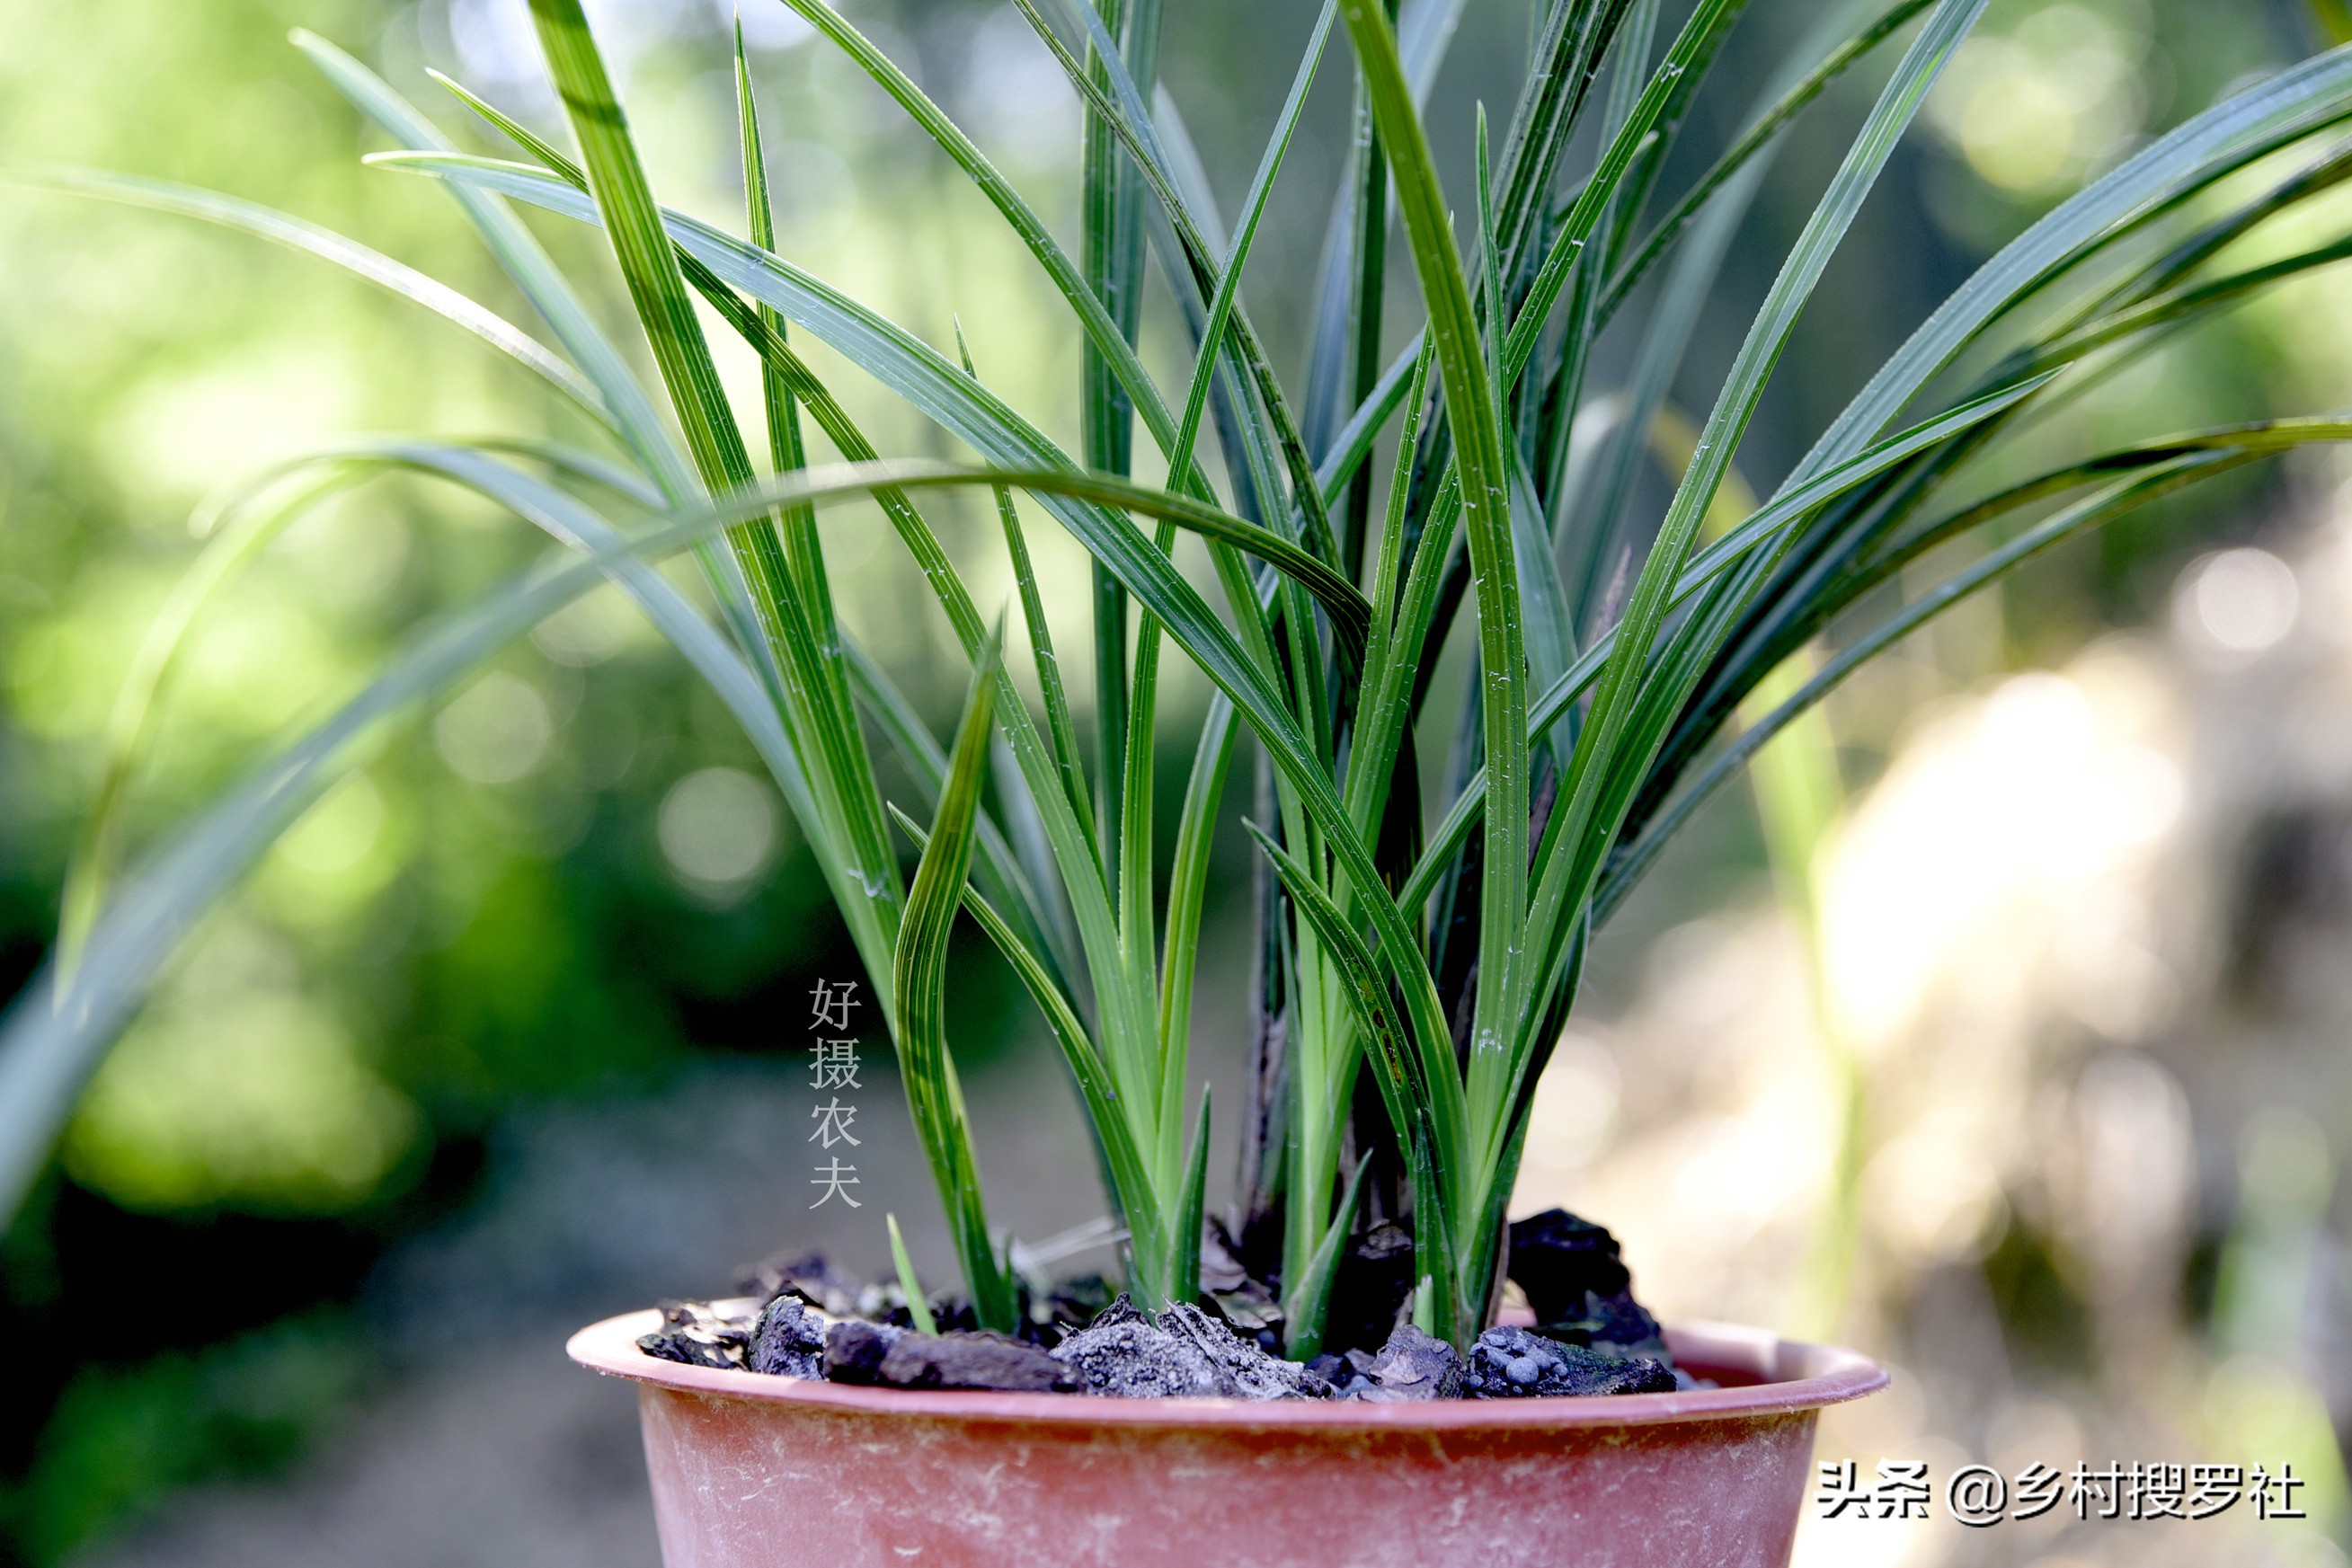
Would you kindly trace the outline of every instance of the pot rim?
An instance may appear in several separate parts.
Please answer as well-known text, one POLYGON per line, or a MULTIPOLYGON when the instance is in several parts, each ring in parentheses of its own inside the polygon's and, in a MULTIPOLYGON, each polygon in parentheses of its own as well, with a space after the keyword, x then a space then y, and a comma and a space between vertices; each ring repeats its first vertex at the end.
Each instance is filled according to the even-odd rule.
POLYGON ((610 1317, 574 1333, 565 1346, 571 1359, 596 1372, 672 1391, 869 1415, 1004 1420, 1073 1427, 1271 1427, 1336 1431, 1379 1429, 1564 1429, 1625 1427, 1793 1414, 1859 1398, 1888 1385, 1889 1374, 1877 1363, 1850 1349, 1783 1340, 1762 1329, 1704 1322, 1665 1327, 1675 1357, 1705 1371, 1760 1379, 1753 1384, 1675 1393, 1387 1404, 1355 1401, 1249 1401, 1216 1398, 1117 1399, 1064 1394, 898 1389, 839 1384, 668 1362, 639 1351, 635 1340, 661 1324, 657 1308, 610 1317))

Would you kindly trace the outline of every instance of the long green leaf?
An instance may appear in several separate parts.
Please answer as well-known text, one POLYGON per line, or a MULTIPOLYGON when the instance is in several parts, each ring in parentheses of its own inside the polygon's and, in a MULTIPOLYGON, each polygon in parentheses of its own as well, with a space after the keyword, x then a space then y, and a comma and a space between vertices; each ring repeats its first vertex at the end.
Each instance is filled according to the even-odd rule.
POLYGON ((384 289, 425 307, 525 366, 610 429, 614 418, 598 390, 553 350, 465 295, 395 260, 320 225, 247 201, 172 183, 100 171, 38 165, 0 165, 0 183, 80 194, 190 217, 244 232, 324 260, 384 289))
MULTIPOLYGON (((1156 246, 1164 238, 1163 268, 1174 291, 1195 297, 1203 309, 1216 285, 1217 258, 1176 185, 1171 161, 1160 142, 1142 94, 1108 42, 1100 19, 1086 5, 1063 5, 1084 24, 1109 89, 1076 59, 1038 11, 1034 0, 1013 0, 1055 57, 1095 120, 1117 135, 1162 209, 1167 224, 1150 229, 1156 246)), ((1234 308, 1231 345, 1238 378, 1256 394, 1272 443, 1286 470, 1301 537, 1317 554, 1337 561, 1337 546, 1308 456, 1283 391, 1245 308, 1234 308)))
MULTIPOLYGON (((450 193, 504 271, 554 332, 559 341, 596 388, 631 452, 671 506, 689 506, 702 494, 688 460, 618 350, 593 319, 533 235, 494 193, 453 187, 450 193)), ((350 102, 399 145, 447 152, 456 150, 430 121, 380 78, 337 47, 302 29, 294 30, 290 40, 350 102)), ((772 688, 781 691, 788 676, 769 640, 761 632, 749 580, 737 558, 704 539, 693 550, 733 635, 772 688)))
POLYGON ((1246 195, 1234 238, 1209 308, 1202 344, 1192 376, 1171 462, 1180 470, 1190 458, 1205 407, 1217 358, 1238 294, 1240 278, 1274 184, 1294 135, 1329 32, 1336 0, 1326 1, 1246 195))
MULTIPOLYGON (((660 628, 719 688, 770 762, 798 812, 803 787, 798 761, 761 685, 725 643, 656 573, 635 576, 631 565, 686 548, 738 520, 785 507, 867 496, 880 486, 992 486, 1010 479, 995 472, 893 464, 814 469, 774 482, 746 496, 689 507, 650 533, 601 544, 582 562, 536 570, 467 605, 422 633, 361 693, 225 796, 129 878, 94 925, 71 987, 61 987, 53 968, 36 976, 0 1020, 0 1213, 15 1212, 81 1086, 190 927, 353 761, 354 750, 383 721, 464 676, 492 653, 611 576, 635 595, 660 628)), ((1382 949, 1410 975, 1419 964, 1392 902, 1386 904, 1382 949)), ((1060 472, 1033 475, 1020 483, 1041 491, 1092 481, 1060 472)), ((1130 504, 1147 515, 1178 502, 1165 492, 1138 487, 1130 504)), ((1253 717, 1274 746, 1287 748, 1279 714, 1253 717)), ((1173 599, 1160 613, 1173 624, 1192 620, 1173 599)), ((1341 820, 1334 800, 1325 818, 1341 820)))
MULTIPOLYGON (((1160 394, 1121 329, 1042 219, 962 131, 894 62, 822 0, 783 0, 870 75, 975 183, 1030 251, 1077 319, 1090 349, 1100 355, 1165 455, 1174 452, 1176 425, 1160 394)), ((1211 497, 1205 483, 1190 464, 1170 461, 1182 486, 1204 500, 1211 497)))
POLYGON ((1595 917, 1605 915, 1654 859, 1656 852, 1697 807, 1796 716, 1811 708, 1856 669, 1929 620, 1990 584, 2029 559, 2084 530, 2101 525, 2158 497, 2252 459, 2254 455, 2200 451, 2169 460, 2147 475, 2125 479, 2063 510, 1933 589, 1839 652, 1772 712, 1745 729, 1612 870, 1604 898, 1596 898, 1595 917))
POLYGON ((578 0, 531 0, 531 13, 549 67, 581 147, 588 180, 641 325, 705 483, 720 491, 740 487, 751 476, 750 465, 648 185, 624 114, 578 0))
POLYGON ((885 1215, 892 1256, 905 1303, 916 1333, 936 1337, 938 1331, 907 1249, 894 1213, 885 1215))
POLYGON ((1631 256, 1611 277, 1597 311, 1597 320, 1606 323, 1648 270, 1696 217, 1717 190, 1765 151, 1836 78, 1926 7, 1933 0, 1897 0, 1878 19, 1838 46, 1742 131, 1641 241, 1631 256))
MULTIPOLYGON (((1897 68, 1789 256, 1743 341, 1627 606, 1562 785, 1560 806, 1549 825, 1527 947, 1543 955, 1564 950, 1566 932, 1601 862, 1596 847, 1616 826, 1601 819, 1601 798, 1640 693, 1642 673, 1686 559, 1788 338, 1830 258, 1933 82, 1982 11, 1986 0, 1942 0, 1897 68)), ((1476 1126, 1499 1140, 1506 1109, 1518 1092, 1517 1064, 1524 1051, 1517 1046, 1483 1073, 1473 1058, 1471 1098, 1476 1126)), ((1552 964, 1534 965, 1515 978, 1533 988, 1551 979, 1552 964)), ((1515 993, 1516 1016, 1524 1021, 1542 1000, 1532 988, 1515 993)), ((1481 1150, 1490 1162, 1502 1153, 1497 1141, 1481 1150)), ((1489 782, 1489 818, 1500 804, 1489 782)))
POLYGON ((360 476, 345 470, 312 476, 290 495, 278 494, 292 468, 276 464, 199 511, 191 530, 207 541, 195 560, 182 575, 140 644, 109 718, 105 737, 106 758, 93 801, 68 863, 61 894, 56 963, 61 983, 69 984, 80 948, 89 935, 119 859, 122 818, 130 786, 193 625, 219 591, 285 528, 360 476))
POLYGON ((1180 1086, 1189 1032, 1202 916, 1213 847, 1217 810, 1233 752, 1235 731, 1232 704, 1221 695, 1213 700, 1202 727, 1185 794, 1171 873, 1162 947, 1160 1049, 1180 1086))
MULTIPOLYGON (((714 495, 739 493, 755 484, 755 475, 617 98, 578 0, 530 0, 534 24, 581 152, 586 180, 648 344, 703 483, 714 495)), ((732 527, 727 534, 777 664, 800 739, 822 754, 823 764, 811 779, 844 829, 837 851, 854 859, 856 889, 843 911, 870 967, 894 941, 903 895, 866 749, 850 712, 837 653, 799 593, 777 529, 762 517, 732 527)))
POLYGON ((1350 1176, 1331 1218, 1296 1288, 1286 1293, 1285 1353, 1293 1359, 1311 1360, 1321 1352, 1332 1287, 1336 1281, 1338 1266, 1352 1230, 1363 1183, 1372 1162, 1360 1158, 1350 1176))
POLYGON ((1204 1226, 1206 1170, 1211 1130, 1211 1095, 1203 1085, 1174 1213, 1174 1254, 1177 1269, 1168 1293, 1171 1302, 1192 1302, 1201 1296, 1201 1242, 1204 1226))
POLYGON ((1747 0, 1701 0, 1648 85, 1629 119, 1615 136, 1559 228, 1509 328, 1509 337, 1501 352, 1503 388, 1516 382, 1532 354, 1536 341, 1573 267, 1643 144, 1705 67, 1744 7, 1747 0))
POLYGON ((1801 485, 1858 450, 1990 324, 2126 222, 2298 136, 2352 115, 2352 46, 2303 62, 2198 115, 2159 138, 2049 213, 1988 261, 1935 309, 1843 409, 1782 484, 1801 485))
MULTIPOLYGON (((1015 912, 1021 939, 1037 952, 1058 985, 1065 987, 1078 960, 1074 936, 1066 932, 1059 905, 1051 900, 1038 875, 983 807, 979 819, 974 885, 1015 912)), ((853 642, 844 642, 850 679, 860 706, 910 778, 924 811, 934 810, 948 777, 948 758, 910 701, 877 661, 853 642)), ((1050 877, 1050 862, 1042 869, 1050 877)))
POLYGON ((983 1328, 1008 1333, 1018 1328, 1017 1299, 992 1240, 970 1135, 969 1120, 946 1034, 945 981, 950 934, 962 898, 986 771, 999 643, 992 634, 973 667, 950 758, 949 776, 908 897, 898 934, 893 973, 898 1051, 909 1109, 940 1190, 976 1316, 983 1328))
POLYGON ((1346 0, 1343 8, 1372 109, 1392 162, 1399 204, 1426 306, 1460 473, 1464 519, 1477 600, 1483 722, 1489 772, 1481 917, 1482 953, 1472 1043, 1473 1057, 1503 1047, 1502 1014, 1515 981, 1513 959, 1525 907, 1528 778, 1527 677, 1509 507, 1509 472, 1500 447, 1496 390, 1488 382, 1476 319, 1426 135, 1415 110, 1389 24, 1372 0, 1346 0))
MULTIPOLYGON (((1094 822, 1074 718, 1055 648, 1049 622, 1012 490, 1000 486, 995 493, 999 519, 1020 599, 1047 722, 1047 734, 1072 811, 1091 837, 1094 822)), ((979 379, 959 323, 958 350, 966 374, 979 379)), ((1099 850, 1090 842, 1090 853, 1099 850)))
MULTIPOLYGON (((1165 1229, 1156 1193, 1112 1082, 1076 1012, 1036 955, 974 888, 965 889, 964 907, 971 912, 1036 1002, 1078 1086, 1092 1124, 1102 1142, 1115 1192, 1129 1230, 1130 1245, 1148 1253, 1160 1249, 1160 1237, 1165 1229)), ((900 823, 919 843, 929 844, 923 830, 900 815, 900 823)))
MULTIPOLYGON (((1455 1081, 1449 1041, 1441 1055, 1394 1010, 1385 979, 1367 946, 1305 866, 1253 823, 1250 829, 1299 913, 1317 936, 1342 978, 1345 1000, 1370 1045, 1375 1080, 1393 1123, 1409 1145, 1424 1135, 1420 1152, 1424 1164, 1413 1173, 1434 1191, 1442 1176, 1466 1169, 1467 1154, 1445 1130, 1446 1085, 1455 1081)), ((1445 1305, 1439 1317, 1462 1348, 1451 1292, 1461 1263, 1444 1244, 1444 1199, 1416 1210, 1416 1252, 1422 1272, 1434 1277, 1445 1305)))
MULTIPOLYGON (((627 364, 563 278, 535 237, 495 195, 469 189, 451 193, 494 256, 556 335, 557 340, 594 386, 629 448, 673 505, 691 502, 697 492, 687 462, 627 364)), ((401 146, 442 152, 456 150, 422 114, 367 68, 325 39, 298 27, 290 40, 345 98, 401 146)))
MULTIPOLYGON (((760 685, 728 645, 657 573, 638 570, 640 554, 683 546, 719 524, 707 518, 635 544, 613 536, 592 561, 571 568, 540 569, 476 601, 424 632, 341 708, 230 790, 128 878, 92 925, 68 984, 53 963, 31 981, 0 1019, 0 1214, 15 1214, 81 1088, 194 922, 247 872, 263 852, 363 755, 384 721, 460 679, 495 651, 612 574, 726 698, 793 800, 799 767, 760 685)), ((457 472, 475 455, 424 444, 393 443, 380 448, 340 450, 330 456, 415 461, 457 472)))
MULTIPOLYGON (((1677 608, 1749 554, 1816 509, 1904 464, 1919 454, 1998 415, 2048 383, 2044 378, 1999 391, 1872 446, 1857 457, 1779 496, 1692 559, 1675 587, 1673 602, 1677 608)), ((1482 769, 1472 776, 1435 830, 1400 894, 1400 903, 1410 911, 1423 906, 1486 807, 1486 776, 1482 769)), ((1614 628, 1584 650, 1574 665, 1537 700, 1530 717, 1530 735, 1540 737, 1567 716, 1597 678, 1616 645, 1614 628)))
MULTIPOLYGON (((1051 465, 1076 475, 1076 465, 1035 428, 926 345, 781 259, 681 214, 668 214, 667 222, 683 247, 731 286, 770 304, 856 362, 991 460, 1028 474, 1051 465)), ((1202 503, 1191 502, 1167 514, 1171 520, 1276 564, 1330 610, 1343 637, 1360 640, 1365 616, 1360 594, 1340 576, 1278 537, 1202 503)), ((593 209, 559 177, 518 164, 457 154, 376 154, 369 162, 477 183, 569 216, 593 220, 593 209)), ((1161 573, 1139 557, 1150 545, 1096 508, 1076 504, 1102 492, 1058 485, 1046 489, 1049 508, 1096 553, 1119 558, 1141 572, 1161 573)))

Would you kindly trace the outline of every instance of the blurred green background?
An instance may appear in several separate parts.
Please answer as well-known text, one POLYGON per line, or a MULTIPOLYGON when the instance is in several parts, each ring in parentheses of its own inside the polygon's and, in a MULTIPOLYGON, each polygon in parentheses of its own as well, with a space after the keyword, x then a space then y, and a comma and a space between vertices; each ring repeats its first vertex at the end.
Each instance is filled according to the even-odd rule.
MULTIPOLYGON (((2352 1017, 2352 555, 2333 466, 2316 461, 2202 491, 2071 549, 1874 666, 1829 707, 1849 809, 1822 852, 1823 908, 1810 929, 1783 912, 1750 800, 1727 794, 1608 933, 1540 1107, 1522 1203, 1569 1202, 1622 1230, 1641 1286, 1661 1311, 1832 1330, 1896 1361, 1898 1387, 1826 1435, 1823 1455, 2290 1458, 2315 1479, 2311 1527, 1989 1535, 1898 1528, 1806 1539, 1805 1563, 2340 1562, 2352 1312, 2339 1169, 2352 1138, 2343 1027, 2352 1017), (1856 1267, 1808 1307, 1808 1246, 1836 1205, 1822 1062, 1857 1062, 1871 1108, 1856 1267)), ((870 1051, 866 1209, 805 1213, 807 990, 856 967, 781 803, 727 715, 614 596, 583 601, 413 725, 310 814, 198 934, 100 1076, 0 1255, 9 1418, 0 1428, 0 1556, 12 1563, 652 1563, 627 1399, 562 1365, 564 1331, 658 1295, 720 1290, 732 1265, 813 1239, 872 1270, 895 1207, 928 1270, 950 1266, 887 1065, 870 1051)), ((461 334, 307 259, 180 220, 8 189, 0 230, 0 994, 13 994, 48 948, 64 860, 96 785, 105 721, 140 636, 196 548, 189 521, 205 497, 271 459, 343 432, 571 433, 566 413, 461 334)), ((521 0, 100 0, 67 8, 5 0, 0 158, 98 165, 217 187, 344 230, 512 313, 521 308, 431 183, 358 165, 378 145, 284 41, 299 26, 350 47, 481 148, 423 73, 437 66, 537 124, 551 111, 521 0)), ((1918 318, 2002 241, 2148 135, 2322 44, 2324 19, 2288 0, 1998 0, 1841 254, 1740 464, 1770 480, 1918 318)), ((771 0, 751 0, 786 251, 937 343, 961 319, 984 376, 1059 439, 1075 440, 1076 338, 989 211, 875 89, 771 0)), ((203 622, 131 812, 146 842, 368 672, 417 620, 536 557, 537 537, 447 488, 383 479, 340 497, 275 545, 203 622)), ((2074 443, 2352 403, 2352 290, 2324 272, 2147 359, 2069 422, 2074 443)), ((864 0, 847 7, 1066 229, 1076 187, 1076 105, 1009 5, 864 0)), ((1006 1218, 1034 1237, 1090 1217, 1083 1134, 1017 991, 975 951, 952 982, 986 1167, 1006 1218)), ((731 226, 740 199, 720 4, 613 0, 593 7, 667 197, 731 226)), ((1193 0, 1170 8, 1166 74, 1228 203, 1244 183, 1313 13, 1297 0, 1193 0), (1244 16, 1285 47, 1234 51, 1244 16)), ((1801 126, 1767 185, 1678 392, 1699 409, 1875 79, 1865 68, 1801 126)), ((847 620, 941 726, 963 683, 934 612, 868 513, 825 520, 847 620)), ((1307 324, 1273 306, 1306 297, 1345 132, 1345 73, 1328 71, 1251 268, 1262 327, 1295 365, 1307 324)), ((1506 104, 1526 52, 1527 0, 1472 0, 1436 93, 1440 155, 1463 176, 1474 100, 1506 104)), ((1237 1081, 1244 844, 1232 836, 1199 1028, 1211 1076, 1237 1081)), ((1810 6, 1760 0, 1700 105, 1696 147, 1718 146, 1810 6)), ((944 453, 917 419, 817 350, 812 358, 887 454, 944 453)), ((1010 586, 985 555, 992 518, 940 507, 981 599, 1010 586)), ((1048 592, 1076 601, 1083 558, 1039 526, 1048 592)), ((582 232, 541 225, 559 256, 600 277, 582 232)), ((1161 724, 1186 735, 1202 690, 1178 682, 1161 724)), ((1163 321, 1146 327, 1154 363, 1181 364, 1163 321)))

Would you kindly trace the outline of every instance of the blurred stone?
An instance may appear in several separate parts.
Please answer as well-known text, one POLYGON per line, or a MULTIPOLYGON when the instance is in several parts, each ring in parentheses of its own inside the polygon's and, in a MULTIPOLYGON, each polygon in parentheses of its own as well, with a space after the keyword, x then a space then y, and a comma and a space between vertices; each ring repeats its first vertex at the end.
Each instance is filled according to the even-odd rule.
POLYGON ((1575 1314, 1562 1321, 1540 1321, 1537 1332, 1559 1342, 1621 1354, 1644 1354, 1672 1364, 1672 1356, 1656 1320, 1626 1291, 1605 1297, 1588 1291, 1575 1314))
POLYGON ((789 1291, 828 1314, 844 1317, 855 1311, 862 1287, 859 1280, 832 1263, 823 1251, 807 1250, 775 1255, 742 1272, 737 1281, 739 1293, 764 1303, 789 1291))
POLYGON ((708 1303, 671 1301, 660 1303, 663 1327, 636 1340, 639 1348, 649 1354, 679 1364, 714 1367, 742 1367, 751 1338, 751 1325, 747 1321, 719 1313, 708 1303))
POLYGON ((1274 1291, 1248 1272, 1221 1220, 1212 1218, 1204 1227, 1199 1277, 1204 1305, 1241 1336, 1274 1354, 1280 1355, 1285 1315, 1274 1291))
POLYGON ((1638 1393, 1674 1392, 1678 1385, 1675 1372, 1663 1362, 1648 1356, 1617 1356, 1550 1339, 1528 1330, 1505 1326, 1487 1330, 1473 1346, 1463 1381, 1465 1393, 1475 1397, 1588 1396, 1638 1393))
POLYGON ((1612 1299, 1630 1291, 1630 1272, 1619 1258, 1619 1244, 1608 1230, 1557 1207, 1515 1222, 1509 1228, 1508 1277, 1523 1289, 1538 1322, 1570 1322, 1580 1317, 1588 1295, 1612 1299))
POLYGON ((662 1331, 640 1336, 636 1342, 638 1348, 649 1355, 679 1364, 719 1368, 734 1366, 739 1364, 718 1346, 684 1332, 662 1331))
MULTIPOLYGON (((927 1298, 926 1305, 937 1333, 978 1332, 981 1328, 977 1310, 969 1298, 959 1292, 946 1292, 927 1298)), ((917 1325, 904 1292, 894 1281, 883 1292, 877 1304, 868 1298, 869 1305, 860 1315, 903 1329, 916 1329, 917 1325)))

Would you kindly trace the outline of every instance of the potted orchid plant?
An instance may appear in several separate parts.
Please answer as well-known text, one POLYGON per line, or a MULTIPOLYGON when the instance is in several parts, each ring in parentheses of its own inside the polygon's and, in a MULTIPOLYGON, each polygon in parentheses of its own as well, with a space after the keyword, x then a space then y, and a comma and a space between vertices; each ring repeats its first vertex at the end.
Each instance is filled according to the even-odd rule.
POLYGON ((1934 309, 1753 509, 1726 504, 1744 435, 1833 255, 1986 0, 1828 4, 1696 179, 1667 179, 1744 1, 1542 0, 1509 113, 1425 106, 1462 0, 1328 0, 1314 19, 1243 201, 1221 211, 1158 70, 1160 0, 1013 0, 1084 106, 1081 230, 1075 256, 953 119, 827 0, 783 0, 968 175, 1050 283, 1079 340, 1081 443, 1069 452, 992 388, 961 345, 929 342, 778 252, 753 61, 736 41, 741 234, 660 205, 580 0, 530 0, 567 138, 446 85, 505 145, 473 155, 351 56, 308 34, 296 43, 392 144, 370 162, 444 185, 552 340, 339 234, 226 196, 93 171, 11 168, 5 178, 219 222, 309 252, 406 296, 532 370, 602 433, 595 450, 415 437, 351 441, 273 470, 236 495, 133 673, 51 962, 0 1036, 0 1186, 20 1196, 77 1092, 185 930, 386 724, 590 588, 615 583, 713 685, 771 766, 863 963, 954 1239, 960 1289, 866 1291, 811 1260, 775 1269, 756 1296, 598 1324, 573 1342, 580 1360, 640 1380, 665 1546, 674 1563, 1062 1561, 1768 1563, 1786 1559, 1817 1407, 1884 1381, 1862 1358, 1730 1331, 1664 1330, 1637 1305, 1607 1231, 1559 1214, 1508 1216, 1535 1085, 1572 1004, 1592 936, 1693 811, 1780 729, 1867 659, 2034 556, 2173 491, 2351 431, 2318 417, 2171 434, 2047 466, 2017 455, 2064 408, 2167 339, 2347 251, 2339 238, 2241 267, 2232 247, 2296 216, 2351 170, 2352 52, 2323 54, 2187 120, 2036 220, 1934 309), (356 696, 127 873, 116 874, 121 797, 181 638, 215 584, 331 485, 388 469, 430 474, 502 506, 564 547, 550 562, 436 622, 356 696), (1118 1301, 1096 1313, 1038 1275, 992 1221, 954 1058, 946 946, 961 921, 985 934, 1043 1017, 1087 1112, 1121 1251, 1118 1301), (1753 314, 1659 516, 1635 505, 1661 411, 1759 183, 1793 120, 1858 68, 1884 82, 1753 314), (816 510, 852 498, 878 506, 970 662, 961 720, 944 745, 837 617, 816 510), (1213 836, 1237 815, 1255 840, 1252 1094, 1234 1211, 1213 1219, 1205 1197, 1211 1108, 1190 1063, 1213 836), (1314 82, 1351 76, 1355 133, 1312 297, 1280 306, 1312 327, 1303 376, 1278 374, 1241 287, 1314 82), (643 382, 515 209, 601 228, 656 375, 643 382), (1024 532, 1041 510, 1089 552, 1092 694, 1069 691, 1024 532), (887 459, 799 351, 813 338, 939 425, 967 461, 887 459), (992 498, 1014 598, 982 603, 925 516, 950 491, 992 498), (1138 347, 1151 270, 1191 353, 1169 373, 1138 347), (1162 718, 1164 672, 1185 660, 1215 692, 1196 731, 1162 718), (1431 150, 1428 115, 1467 118, 1475 167, 1448 189, 1431 150), (756 404, 730 398, 711 333, 740 337, 761 367, 756 404), (1169 844, 1154 785, 1166 744, 1191 767, 1169 844), (1630 343, 1630 374, 1602 388, 1597 343, 1630 343), (1465 688, 1440 677, 1446 649, 1467 648, 1465 688))

